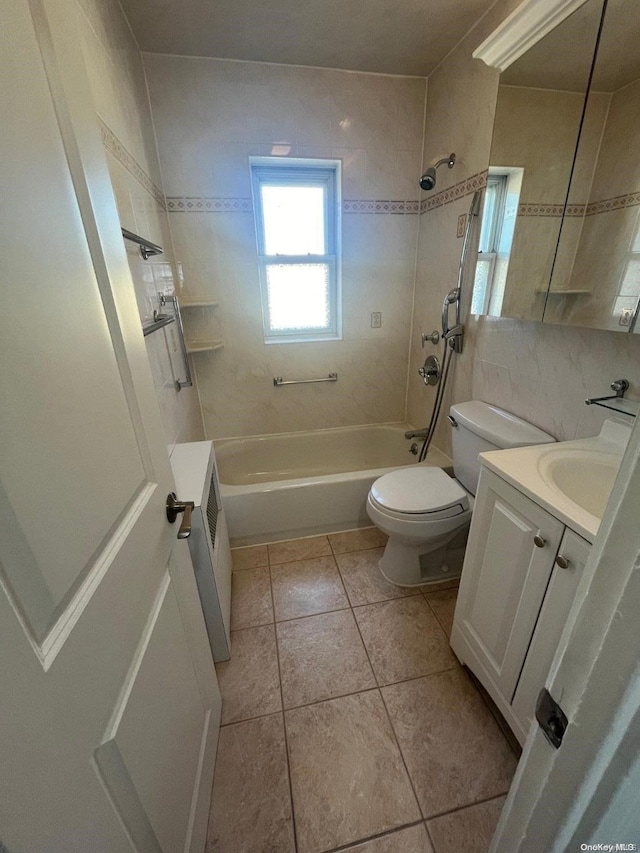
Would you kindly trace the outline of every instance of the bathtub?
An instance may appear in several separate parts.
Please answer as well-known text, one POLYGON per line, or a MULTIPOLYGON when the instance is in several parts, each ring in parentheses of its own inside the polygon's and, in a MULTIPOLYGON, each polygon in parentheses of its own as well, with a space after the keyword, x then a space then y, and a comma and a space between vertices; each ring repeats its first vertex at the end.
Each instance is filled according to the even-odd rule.
MULTIPOLYGON (((391 470, 416 463, 416 457, 409 452, 410 442, 404 438, 404 431, 410 428, 405 423, 321 430, 308 432, 216 440, 214 445, 223 503, 232 545, 249 545, 362 527, 371 525, 365 509, 368 492, 374 480, 391 470)), ((424 464, 446 468, 452 461, 437 449, 431 448, 424 464)))

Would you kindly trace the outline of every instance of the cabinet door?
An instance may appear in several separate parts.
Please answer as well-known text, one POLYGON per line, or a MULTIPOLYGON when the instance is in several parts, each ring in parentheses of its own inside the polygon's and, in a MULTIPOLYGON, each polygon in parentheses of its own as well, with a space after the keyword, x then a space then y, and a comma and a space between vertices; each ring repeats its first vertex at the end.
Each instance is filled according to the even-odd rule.
MULTIPOLYGON (((484 683, 487 677, 494 684, 484 684, 491 691, 492 686, 509 704, 513 695, 540 609, 564 527, 559 521, 493 473, 483 468, 481 474, 455 615, 456 626, 477 660, 464 660, 484 683), (535 544, 534 538, 540 536, 544 542, 541 548, 535 544)), ((454 630, 452 645, 456 647, 454 630)))
POLYGON ((567 529, 560 545, 558 559, 564 565, 560 557, 564 557, 568 562, 567 568, 562 568, 556 562, 517 687, 512 704, 513 711, 526 733, 534 717, 536 700, 539 692, 544 686, 581 577, 589 554, 590 544, 572 531, 567 529))

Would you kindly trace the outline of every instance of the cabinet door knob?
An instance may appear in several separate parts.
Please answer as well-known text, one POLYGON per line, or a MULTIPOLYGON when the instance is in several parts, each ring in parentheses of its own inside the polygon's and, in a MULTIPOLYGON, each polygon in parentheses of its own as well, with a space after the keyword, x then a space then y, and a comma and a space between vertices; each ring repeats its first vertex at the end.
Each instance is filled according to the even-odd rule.
POLYGON ((562 569, 568 569, 570 562, 570 560, 561 554, 558 554, 555 561, 558 566, 562 569))
POLYGON ((542 548, 546 545, 546 540, 542 537, 540 533, 537 533, 534 537, 534 543, 538 548, 542 548))

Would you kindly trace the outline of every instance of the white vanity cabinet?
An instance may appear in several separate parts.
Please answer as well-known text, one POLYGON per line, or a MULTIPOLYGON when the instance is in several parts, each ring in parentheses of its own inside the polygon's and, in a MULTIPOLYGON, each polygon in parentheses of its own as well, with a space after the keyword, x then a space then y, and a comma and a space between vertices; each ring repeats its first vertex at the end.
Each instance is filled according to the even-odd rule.
POLYGON ((493 699, 521 742, 525 739, 534 715, 536 698, 546 679, 590 546, 551 514, 497 475, 482 467, 451 636, 451 645, 457 656, 479 679, 493 699))

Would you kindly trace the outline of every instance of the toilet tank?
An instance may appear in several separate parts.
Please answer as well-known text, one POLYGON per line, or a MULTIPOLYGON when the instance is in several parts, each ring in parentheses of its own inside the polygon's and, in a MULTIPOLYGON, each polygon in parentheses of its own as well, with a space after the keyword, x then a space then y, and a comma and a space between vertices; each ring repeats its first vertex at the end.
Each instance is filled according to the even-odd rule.
POLYGON ((510 413, 480 401, 471 401, 453 405, 450 409, 450 419, 452 423, 452 452, 455 477, 469 493, 475 495, 480 471, 479 453, 488 451, 555 442, 553 437, 536 427, 510 413))

